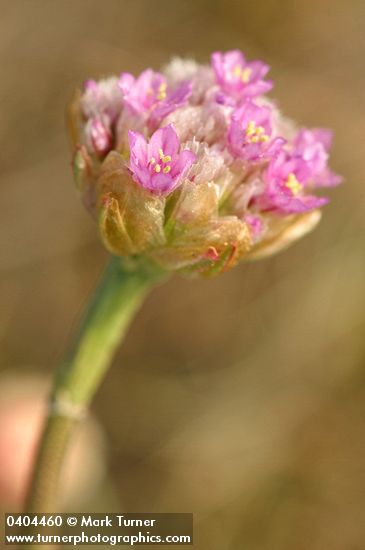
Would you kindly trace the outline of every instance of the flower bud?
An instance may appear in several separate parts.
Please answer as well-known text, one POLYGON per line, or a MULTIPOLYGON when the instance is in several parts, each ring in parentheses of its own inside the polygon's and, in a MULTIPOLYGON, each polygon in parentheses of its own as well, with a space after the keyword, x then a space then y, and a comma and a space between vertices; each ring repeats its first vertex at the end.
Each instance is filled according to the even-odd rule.
POLYGON ((165 197, 157 196, 142 187, 135 184, 120 154, 112 151, 103 164, 100 176, 96 182, 97 204, 99 216, 99 226, 102 239, 106 247, 114 254, 124 256, 146 253, 153 248, 164 245, 166 240, 163 227, 164 221, 165 197))

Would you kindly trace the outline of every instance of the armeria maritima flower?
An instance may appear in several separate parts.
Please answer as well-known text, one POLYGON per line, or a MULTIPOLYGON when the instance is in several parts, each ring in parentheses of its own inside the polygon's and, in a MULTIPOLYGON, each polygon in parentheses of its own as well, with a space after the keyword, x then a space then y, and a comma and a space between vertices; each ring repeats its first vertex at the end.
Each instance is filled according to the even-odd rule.
POLYGON ((316 194, 317 188, 337 185, 342 180, 328 168, 328 154, 331 143, 331 132, 323 129, 296 129, 294 124, 282 117, 275 103, 265 95, 272 87, 272 82, 264 79, 270 67, 260 61, 247 61, 242 52, 236 50, 225 53, 217 52, 212 55, 211 65, 198 65, 194 61, 175 59, 160 73, 147 68, 138 78, 128 73, 98 81, 89 80, 70 109, 72 134, 75 148, 74 165, 76 180, 88 208, 98 221, 101 235, 106 247, 114 254, 124 256, 145 256, 166 269, 210 275, 226 270, 241 260, 265 256, 281 249, 312 229, 320 217, 319 209, 329 200, 316 194))

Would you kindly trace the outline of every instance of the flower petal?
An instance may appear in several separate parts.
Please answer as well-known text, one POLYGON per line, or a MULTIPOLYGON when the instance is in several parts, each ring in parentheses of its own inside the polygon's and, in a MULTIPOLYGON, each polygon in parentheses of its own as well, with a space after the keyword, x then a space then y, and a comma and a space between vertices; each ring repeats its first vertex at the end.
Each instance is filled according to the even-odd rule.
POLYGON ((170 125, 167 126, 156 131, 152 136, 150 140, 149 147, 149 158, 153 157, 156 159, 160 158, 161 149, 164 156, 175 156, 179 149, 180 144, 179 139, 171 123, 170 125))
POLYGON ((187 171, 193 163, 197 161, 197 156, 191 151, 186 149, 181 152, 178 156, 177 160, 172 164, 171 174, 175 177, 179 176, 182 177, 187 171))

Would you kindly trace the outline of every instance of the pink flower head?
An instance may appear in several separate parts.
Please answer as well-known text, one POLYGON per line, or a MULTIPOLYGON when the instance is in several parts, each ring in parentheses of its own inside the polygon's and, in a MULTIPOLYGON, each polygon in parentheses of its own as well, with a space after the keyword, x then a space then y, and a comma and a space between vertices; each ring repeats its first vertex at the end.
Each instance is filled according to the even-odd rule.
POLYGON ((319 208, 328 202, 327 198, 316 196, 317 188, 338 184, 341 179, 327 168, 332 135, 324 129, 296 129, 295 123, 281 114, 274 101, 264 95, 273 87, 267 76, 269 67, 260 60, 248 61, 240 50, 213 53, 210 63, 201 65, 192 60, 174 60, 159 73, 149 68, 135 77, 127 72, 98 81, 87 81, 82 97, 77 97, 71 110, 71 134, 76 150, 73 166, 77 185, 87 206, 98 220, 102 239, 110 252, 121 256, 140 255, 165 269, 210 276, 227 270, 241 259, 262 257, 283 248, 313 228, 320 218, 319 208))
POLYGON ((269 66, 260 61, 247 62, 243 53, 239 50, 232 50, 225 53, 219 52, 212 53, 212 65, 216 78, 217 83, 220 85, 223 92, 239 100, 245 97, 255 97, 265 93, 272 89, 273 84, 272 81, 264 81, 263 79, 269 70, 269 66))
POLYGON ((129 167, 134 177, 135 181, 150 191, 157 194, 169 194, 180 184, 187 171, 196 159, 196 155, 187 149, 180 152, 180 142, 172 124, 158 130, 153 134, 148 143, 139 132, 129 131, 128 136, 131 154, 129 167))
POLYGON ((273 156, 279 152, 285 142, 284 138, 276 138, 272 139, 271 112, 271 108, 264 106, 259 106, 251 101, 246 101, 241 107, 233 111, 227 137, 227 142, 228 148, 233 156, 250 161, 264 160, 273 156))
POLYGON ((261 211, 270 212, 275 212, 279 214, 298 214, 315 209, 327 204, 328 200, 327 198, 306 194, 305 192, 310 182, 311 172, 310 168, 303 158, 289 155, 283 151, 276 157, 271 160, 268 167, 263 176, 265 184, 264 192, 259 196, 254 199, 254 203, 258 205, 261 211))
POLYGON ((303 128, 299 131, 293 141, 293 148, 294 154, 301 156, 306 162, 311 172, 311 178, 315 186, 322 187, 328 187, 335 186, 341 183, 342 178, 330 170, 327 165, 329 156, 329 152, 332 142, 332 132, 326 129, 319 128, 311 130, 303 128))
POLYGON ((98 156, 104 156, 112 149, 113 141, 113 137, 109 118, 106 116, 97 116, 89 119, 85 127, 86 138, 89 146, 94 153, 98 156))
POLYGON ((141 115, 146 118, 149 125, 155 127, 170 113, 185 103, 191 92, 191 84, 188 82, 183 82, 174 90, 169 89, 166 78, 160 73, 147 69, 137 78, 128 73, 122 73, 119 80, 119 86, 122 92, 124 100, 124 105, 128 107, 134 114, 141 115))

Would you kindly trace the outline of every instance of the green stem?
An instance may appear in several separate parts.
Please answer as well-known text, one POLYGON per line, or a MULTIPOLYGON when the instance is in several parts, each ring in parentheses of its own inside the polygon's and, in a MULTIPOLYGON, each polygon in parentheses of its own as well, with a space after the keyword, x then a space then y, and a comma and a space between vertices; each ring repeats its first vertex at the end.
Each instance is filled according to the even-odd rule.
POLYGON ((82 416, 98 387, 112 359, 117 346, 126 333, 130 323, 149 290, 165 275, 150 265, 143 264, 133 269, 128 269, 119 258, 113 258, 108 266, 82 323, 73 347, 56 374, 50 402, 50 407, 39 449, 27 502, 27 511, 48 513, 56 511, 58 482, 68 444, 75 426, 82 416))

